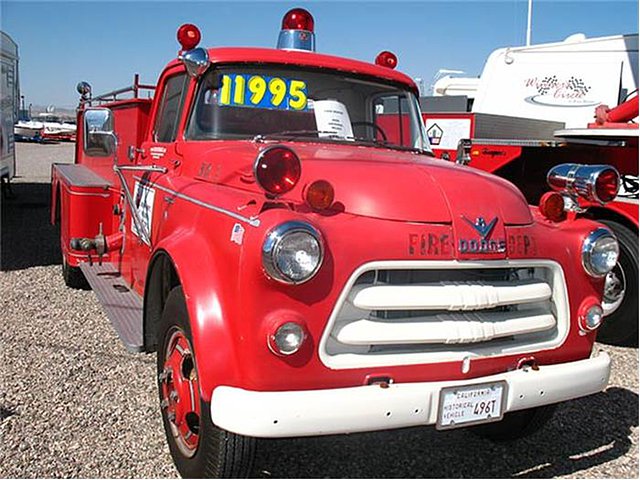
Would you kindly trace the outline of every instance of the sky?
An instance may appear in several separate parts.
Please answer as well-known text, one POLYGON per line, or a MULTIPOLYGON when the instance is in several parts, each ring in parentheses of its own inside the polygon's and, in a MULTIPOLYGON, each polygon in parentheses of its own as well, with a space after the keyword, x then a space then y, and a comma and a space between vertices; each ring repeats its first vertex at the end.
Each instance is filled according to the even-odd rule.
MULTIPOLYGON (((461 70, 470 76, 480 75, 487 56, 499 47, 525 45, 528 0, 404 1, 253 1, 109 1, 87 0, 80 2, 58 1, 0 0, 0 28, 14 39, 19 47, 21 92, 27 104, 72 107, 77 104, 76 84, 83 79, 92 85, 94 95, 132 84, 134 73, 140 73, 142 83, 155 83, 163 67, 176 56, 179 46, 176 40, 176 30, 182 23, 195 23, 202 32, 202 46, 246 46, 275 47, 283 14, 290 8, 302 6, 314 15, 317 51, 371 62, 381 50, 391 50, 399 57, 398 69, 414 78, 422 78, 427 88, 440 68, 461 70)), ((580 32, 590 37, 638 32, 638 0, 533 0, 532 44, 564 40, 569 35, 580 32)))

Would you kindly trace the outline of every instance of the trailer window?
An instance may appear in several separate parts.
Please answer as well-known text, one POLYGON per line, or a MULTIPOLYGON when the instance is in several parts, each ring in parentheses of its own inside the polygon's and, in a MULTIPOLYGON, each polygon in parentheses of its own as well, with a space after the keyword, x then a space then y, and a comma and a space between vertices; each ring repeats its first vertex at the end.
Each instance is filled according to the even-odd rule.
POLYGON ((165 83, 163 95, 156 118, 154 129, 154 140, 157 142, 171 142, 175 140, 177 131, 178 124, 186 90, 188 84, 186 74, 179 74, 169 78, 165 83))

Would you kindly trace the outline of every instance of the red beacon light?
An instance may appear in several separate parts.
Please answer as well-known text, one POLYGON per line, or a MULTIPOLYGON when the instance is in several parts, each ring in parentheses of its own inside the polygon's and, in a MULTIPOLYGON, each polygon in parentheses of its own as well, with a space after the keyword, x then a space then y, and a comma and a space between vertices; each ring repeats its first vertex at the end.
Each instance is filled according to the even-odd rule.
POLYGON ((393 69, 395 69, 398 63, 398 60, 396 55, 389 51, 381 51, 377 56, 375 60, 375 64, 381 66, 393 69))
POLYGON ((276 145, 267 148, 259 153, 254 164, 254 175, 258 184, 263 188, 268 195, 275 197, 286 193, 290 191, 295 187, 299 180, 301 175, 301 163, 294 151, 287 147, 276 145))
POLYGON ((201 33, 199 29, 195 25, 191 24, 184 24, 180 26, 177 32, 177 39, 181 46, 183 50, 187 51, 195 48, 199 43, 201 39, 201 33))
POLYGON ((285 49, 311 51, 315 51, 315 44, 314 21, 313 17, 307 10, 300 8, 295 8, 287 12, 284 16, 282 22, 282 29, 278 39, 277 48, 285 49))
POLYGON ((300 8, 295 8, 286 13, 283 18, 282 25, 282 30, 301 30, 310 32, 314 32, 314 20, 312 15, 307 10, 300 8))

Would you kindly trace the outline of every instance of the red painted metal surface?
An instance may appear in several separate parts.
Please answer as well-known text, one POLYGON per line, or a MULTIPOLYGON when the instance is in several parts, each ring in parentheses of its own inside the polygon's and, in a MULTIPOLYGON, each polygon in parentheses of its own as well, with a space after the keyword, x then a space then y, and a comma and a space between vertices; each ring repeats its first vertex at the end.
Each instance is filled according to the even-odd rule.
POLYGON ((639 98, 637 94, 636 96, 626 101, 614 108, 610 108, 606 105, 601 105, 596 108, 596 123, 589 124, 589 128, 623 128, 638 129, 638 123, 628 123, 639 115, 639 98))
MULTIPOLYGON (((449 260, 552 259, 560 264, 568 281, 571 325, 567 340, 558 348, 534 353, 539 364, 550 364, 588 358, 596 334, 579 335, 576 310, 586 296, 600 297, 603 282, 587 276, 578 257, 583 239, 597 224, 581 219, 552 224, 529 207, 523 196, 512 184, 488 174, 412 153, 382 148, 308 142, 283 142, 298 154, 302 163, 301 178, 294 188, 276 200, 267 197, 255 181, 252 167, 257 154, 267 145, 248 140, 185 141, 182 137, 197 81, 191 80, 178 126, 177 141, 168 143, 154 142, 152 128, 158 105, 144 99, 106 104, 115 113, 115 128, 120 140, 116 159, 119 165, 154 165, 166 168, 167 173, 126 172, 127 186, 133 192, 135 181, 143 181, 155 190, 150 246, 143 243, 132 232, 130 213, 125 214, 123 250, 106 254, 106 259, 120 266, 124 278, 143 296, 151 260, 158 255, 167 255, 175 267, 186 298, 202 397, 207 401, 216 385, 228 385, 260 390, 318 389, 359 385, 376 375, 392 376, 396 382, 473 378, 516 368, 522 354, 473 360, 470 372, 462 373, 460 362, 405 366, 332 370, 321 363, 317 346, 337 299, 354 270, 368 262, 379 260, 449 260), (303 285, 284 285, 266 277, 261 261, 261 246, 268 232, 280 223, 292 220, 308 221, 322 233, 327 254, 318 275, 303 285), (274 355, 267 346, 267 336, 280 318, 298 318, 310 334, 302 350, 288 358, 274 355), (496 218, 495 235, 505 240, 505 250, 487 254, 461 253, 455 248, 459 240, 476 234, 467 220, 479 217, 496 218), (315 213, 305 201, 305 187, 318 180, 328 180, 334 188, 335 201, 329 210, 315 213), (127 149, 132 144, 138 151, 133 161, 128 160, 127 149), (240 241, 231 241, 239 224, 244 232, 240 241), (430 235, 440 240, 436 246, 421 242, 430 235)), ((115 210, 127 208, 121 197, 121 187, 112 172, 114 158, 90 158, 83 153, 80 128, 76 161, 112 182, 105 197, 80 195, 94 192, 69 184, 53 169, 54 193, 60 185, 63 253, 72 266, 87 256, 69 249, 69 239, 78 236, 94 237, 102 223, 105 235, 114 234, 121 226, 115 210)), ((400 72, 370 64, 318 54, 260 49, 210 49, 212 63, 258 62, 299 65, 353 72, 402 83, 418 93, 412 81, 400 72)), ((174 60, 160 77, 157 98, 161 98, 166 79, 184 67, 174 60)), ((170 351, 165 364, 169 366, 181 359, 170 351)))

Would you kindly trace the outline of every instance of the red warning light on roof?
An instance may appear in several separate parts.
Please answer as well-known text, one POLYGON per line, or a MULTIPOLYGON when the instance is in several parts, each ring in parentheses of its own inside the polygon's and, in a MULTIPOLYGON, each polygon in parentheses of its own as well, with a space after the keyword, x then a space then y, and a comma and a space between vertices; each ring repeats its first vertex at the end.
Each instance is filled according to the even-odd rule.
POLYGON ((195 25, 191 24, 184 24, 177 30, 177 39, 181 46, 183 50, 190 50, 196 47, 199 43, 201 39, 201 34, 199 29, 195 25))
POLYGON ((312 32, 314 31, 314 20, 312 15, 307 10, 300 8, 296 8, 287 12, 284 16, 282 22, 282 30, 302 30, 312 32))
POLYGON ((377 65, 393 69, 395 69, 397 65, 398 61, 396 55, 391 52, 387 51, 382 51, 376 56, 375 62, 377 65))

